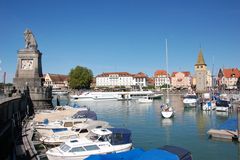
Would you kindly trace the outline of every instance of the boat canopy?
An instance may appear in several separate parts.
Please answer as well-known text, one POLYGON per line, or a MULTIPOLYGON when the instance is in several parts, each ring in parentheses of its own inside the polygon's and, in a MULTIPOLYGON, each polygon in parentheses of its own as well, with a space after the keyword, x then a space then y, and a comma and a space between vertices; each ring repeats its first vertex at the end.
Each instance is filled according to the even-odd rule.
POLYGON ((174 146, 173 146, 166 145, 162 147, 159 149, 165 150, 172 153, 177 155, 178 156, 180 160, 192 160, 191 152, 185 149, 180 147, 174 146))
POLYGON ((113 145, 117 145, 130 143, 132 142, 131 137, 131 131, 127 129, 123 128, 110 128, 108 129, 112 132, 111 143, 113 145))
POLYGON ((148 151, 147 151, 143 153, 140 157, 137 158, 137 160, 179 160, 179 157, 176 155, 167 151, 159 149, 153 149, 148 151))
POLYGON ((84 111, 79 111, 72 116, 73 119, 84 118, 88 118, 93 120, 97 120, 97 116, 95 112, 94 111, 86 110, 82 110, 84 111))
POLYGON ((229 103, 231 103, 229 101, 221 100, 217 100, 216 102, 216 106, 218 106, 229 107, 229 103))
POLYGON ((175 146, 170 146, 166 145, 168 146, 164 146, 159 149, 153 149, 148 151, 144 151, 144 150, 140 148, 136 148, 129 151, 117 153, 113 153, 104 155, 93 155, 89 156, 86 160, 192 160, 192 157, 190 152, 185 149, 175 146))

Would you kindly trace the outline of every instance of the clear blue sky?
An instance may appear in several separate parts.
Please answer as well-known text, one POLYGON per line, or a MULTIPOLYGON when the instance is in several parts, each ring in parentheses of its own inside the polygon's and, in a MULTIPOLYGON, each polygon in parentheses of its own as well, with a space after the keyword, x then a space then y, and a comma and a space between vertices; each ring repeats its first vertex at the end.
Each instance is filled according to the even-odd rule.
POLYGON ((18 49, 24 48, 24 38, 23 33, 26 28, 30 28, 33 32, 38 43, 38 48, 43 54, 42 61, 43 69, 43 73, 51 73, 68 74, 71 69, 78 65, 84 66, 90 68, 95 75, 105 72, 126 71, 131 73, 144 72, 151 77, 157 69, 165 69, 165 39, 168 38, 169 68, 169 72, 178 71, 190 71, 193 75, 198 53, 201 45, 204 57, 209 69, 212 69, 213 59, 216 73, 220 67, 239 67, 240 57, 240 0, 40 0, 36 1, 28 0, 0 0, 0 57, 2 70, 0 72, 2 81, 3 71, 7 72, 8 82, 12 82, 16 70, 17 54, 18 49))

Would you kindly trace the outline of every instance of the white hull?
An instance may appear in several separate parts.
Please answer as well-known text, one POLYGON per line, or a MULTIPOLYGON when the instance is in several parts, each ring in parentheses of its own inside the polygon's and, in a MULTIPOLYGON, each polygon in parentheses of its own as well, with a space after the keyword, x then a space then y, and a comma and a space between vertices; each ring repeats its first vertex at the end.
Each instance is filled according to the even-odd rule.
POLYGON ((154 93, 151 91, 132 91, 130 92, 85 92, 79 95, 70 95, 70 99, 74 101, 104 101, 121 100, 127 100, 137 98, 140 96, 146 96, 154 93))
POLYGON ((83 160, 91 155, 98 154, 106 154, 116 152, 116 153, 128 151, 132 148, 132 144, 127 144, 123 145, 113 146, 112 148, 108 148, 100 150, 96 152, 91 151, 87 151, 83 153, 79 152, 80 153, 73 153, 70 155, 64 155, 60 153, 59 155, 52 154, 49 150, 47 153, 47 156, 48 160, 83 160))
POLYGON ((211 102, 210 103, 210 104, 207 103, 202 106, 202 110, 205 111, 215 110, 216 108, 216 107, 215 103, 211 102))
POLYGON ((216 111, 223 112, 228 112, 229 111, 229 107, 217 106, 216 109, 216 111))
POLYGON ((151 99, 138 99, 138 102, 141 103, 152 103, 154 101, 151 99))
POLYGON ((162 111, 161 113, 164 118, 171 118, 172 117, 174 112, 172 111, 162 111))

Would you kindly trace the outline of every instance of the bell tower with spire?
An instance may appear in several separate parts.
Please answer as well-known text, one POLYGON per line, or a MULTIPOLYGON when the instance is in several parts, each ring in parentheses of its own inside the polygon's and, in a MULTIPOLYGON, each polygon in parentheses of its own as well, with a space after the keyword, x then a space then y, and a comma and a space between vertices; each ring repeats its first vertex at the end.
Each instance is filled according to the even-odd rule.
POLYGON ((196 92, 198 93, 202 93, 206 91, 207 87, 207 66, 204 60, 203 53, 202 54, 202 50, 201 48, 198 54, 197 64, 196 62, 195 67, 196 84, 196 92))

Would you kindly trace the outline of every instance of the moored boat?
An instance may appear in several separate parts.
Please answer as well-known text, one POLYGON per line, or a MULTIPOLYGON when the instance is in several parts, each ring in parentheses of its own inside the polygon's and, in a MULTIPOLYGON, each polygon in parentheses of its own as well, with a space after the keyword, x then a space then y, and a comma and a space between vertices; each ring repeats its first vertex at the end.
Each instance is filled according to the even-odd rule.
POLYGON ((108 122, 103 121, 99 121, 95 120, 97 121, 87 121, 84 123, 80 123, 75 125, 69 130, 55 131, 53 130, 52 134, 46 135, 41 137, 40 140, 42 142, 45 144, 50 145, 59 145, 64 142, 70 139, 77 138, 85 137, 92 129, 97 128, 107 128, 111 127, 108 122))
POLYGON ((172 118, 170 117, 174 116, 174 109, 173 108, 168 106, 169 105, 164 104, 166 105, 162 105, 161 108, 161 113, 164 118, 172 118))
POLYGON ((207 101, 203 103, 202 110, 205 111, 215 110, 216 108, 216 103, 213 99, 212 101, 207 101))
POLYGON ((148 96, 142 96, 144 97, 139 97, 138 100, 139 103, 152 103, 153 101, 153 99, 148 96))
POLYGON ((46 154, 49 160, 70 160, 68 159, 75 160, 82 160, 90 156, 91 155, 100 154, 117 153, 121 152, 128 151, 132 148, 131 133, 128 129, 118 128, 110 128, 108 129, 93 129, 85 138, 77 139, 72 139, 62 144, 58 147, 53 148, 47 151, 46 154))
POLYGON ((183 97, 183 102, 186 108, 187 107, 196 107, 198 99, 197 101, 197 97, 196 94, 193 94, 189 93, 187 94, 183 97))
POLYGON ((70 100, 73 101, 98 101, 121 100, 125 100, 138 99, 140 97, 149 95, 154 94, 152 91, 131 91, 129 92, 84 92, 80 94, 76 94, 70 95, 70 100))
POLYGON ((216 111, 225 112, 227 112, 231 110, 232 108, 232 103, 231 105, 230 101, 221 100, 217 100, 216 105, 216 111))

